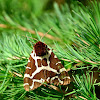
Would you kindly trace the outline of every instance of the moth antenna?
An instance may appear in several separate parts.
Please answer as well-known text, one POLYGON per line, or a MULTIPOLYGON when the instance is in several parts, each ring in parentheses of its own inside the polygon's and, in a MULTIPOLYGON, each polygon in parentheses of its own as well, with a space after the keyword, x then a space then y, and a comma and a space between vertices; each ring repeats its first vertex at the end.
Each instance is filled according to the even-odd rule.
POLYGON ((41 38, 40 41, 42 41, 43 37, 47 34, 49 34, 47 33, 54 27, 51 27, 48 32, 45 33, 41 38))
POLYGON ((23 35, 22 36, 33 39, 37 41, 38 43, 38 39, 30 37, 23 35))
POLYGON ((30 37, 23 35, 21 36, 27 37, 27 40, 33 43, 34 45, 35 43, 28 39, 29 38, 36 40, 37 42, 39 41, 35 38, 30 37))
POLYGON ((29 41, 35 45, 35 43, 28 39, 27 40, 29 41))

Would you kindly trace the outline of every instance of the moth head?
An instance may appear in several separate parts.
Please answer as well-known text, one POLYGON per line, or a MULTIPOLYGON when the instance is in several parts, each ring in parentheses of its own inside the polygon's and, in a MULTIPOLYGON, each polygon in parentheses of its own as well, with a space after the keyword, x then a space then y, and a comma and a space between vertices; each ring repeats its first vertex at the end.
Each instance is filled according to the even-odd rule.
POLYGON ((47 45, 40 41, 38 42, 34 45, 36 56, 43 56, 47 54, 48 53, 47 50, 47 45))

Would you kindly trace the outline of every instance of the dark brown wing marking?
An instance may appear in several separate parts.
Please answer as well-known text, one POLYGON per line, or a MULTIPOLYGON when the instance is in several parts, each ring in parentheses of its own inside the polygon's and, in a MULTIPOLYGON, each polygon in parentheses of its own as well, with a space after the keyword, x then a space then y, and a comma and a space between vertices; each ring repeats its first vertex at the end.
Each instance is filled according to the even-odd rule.
POLYGON ((45 59, 44 57, 42 60, 42 65, 44 66, 48 66, 47 61, 46 57, 45 59))

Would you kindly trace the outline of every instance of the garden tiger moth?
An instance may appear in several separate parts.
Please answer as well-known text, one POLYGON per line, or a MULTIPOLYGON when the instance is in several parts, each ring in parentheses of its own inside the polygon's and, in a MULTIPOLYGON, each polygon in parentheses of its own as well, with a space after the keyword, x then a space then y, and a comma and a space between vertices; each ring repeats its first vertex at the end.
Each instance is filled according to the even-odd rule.
POLYGON ((61 63, 61 62, 57 57, 52 51, 52 50, 48 48, 48 47, 45 43, 38 41, 40 42, 37 42, 34 46, 32 51, 28 60, 28 65, 27 63, 26 70, 24 76, 24 87, 26 91, 33 90, 39 87, 45 82, 50 83, 50 84, 54 83, 54 85, 59 85, 57 84, 66 85, 70 83, 70 78, 68 74, 68 72, 61 63))

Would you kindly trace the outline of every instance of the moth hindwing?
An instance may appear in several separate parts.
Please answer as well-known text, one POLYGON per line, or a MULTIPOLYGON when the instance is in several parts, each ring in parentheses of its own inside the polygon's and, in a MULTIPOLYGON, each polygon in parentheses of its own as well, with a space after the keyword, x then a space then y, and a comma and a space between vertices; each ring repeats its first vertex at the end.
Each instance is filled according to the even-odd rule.
POLYGON ((64 67, 61 63, 61 62, 57 57, 47 46, 47 45, 42 42, 41 43, 40 41, 36 43, 33 48, 33 51, 32 51, 28 60, 28 65, 27 63, 26 70, 24 76, 24 87, 26 91, 33 90, 39 87, 45 82, 50 83, 50 84, 54 83, 54 85, 59 85, 57 84, 66 85, 70 83, 70 78, 68 74, 68 73, 64 67))

